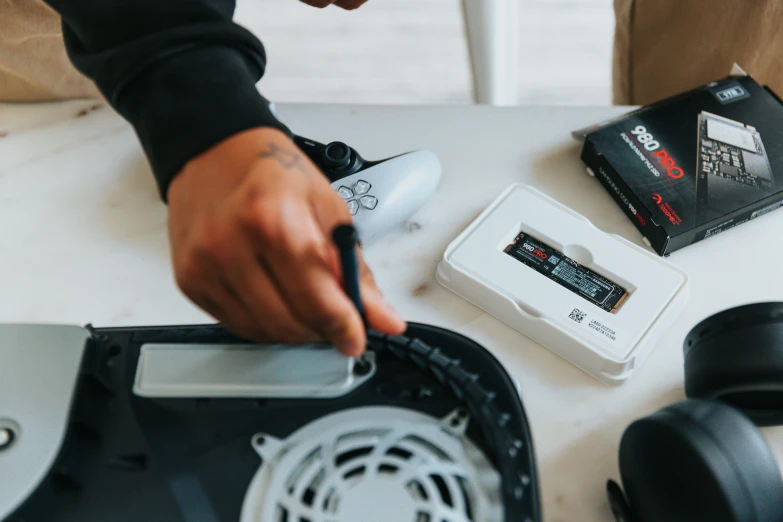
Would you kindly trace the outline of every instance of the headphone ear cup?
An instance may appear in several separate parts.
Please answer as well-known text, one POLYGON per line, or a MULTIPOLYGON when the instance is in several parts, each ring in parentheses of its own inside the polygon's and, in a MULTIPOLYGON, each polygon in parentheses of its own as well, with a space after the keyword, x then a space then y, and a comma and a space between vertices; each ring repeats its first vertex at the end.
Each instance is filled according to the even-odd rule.
POLYGON ((689 399, 719 400, 740 409, 759 426, 783 425, 783 334, 783 303, 758 303, 738 307, 721 312, 704 320, 693 328, 685 339, 684 347, 685 392, 689 399))
POLYGON ((631 424, 623 435, 620 448, 620 473, 630 508, 643 522, 778 522, 783 520, 783 483, 773 455, 759 429, 744 414, 726 404, 710 401, 692 400, 678 403, 631 424))

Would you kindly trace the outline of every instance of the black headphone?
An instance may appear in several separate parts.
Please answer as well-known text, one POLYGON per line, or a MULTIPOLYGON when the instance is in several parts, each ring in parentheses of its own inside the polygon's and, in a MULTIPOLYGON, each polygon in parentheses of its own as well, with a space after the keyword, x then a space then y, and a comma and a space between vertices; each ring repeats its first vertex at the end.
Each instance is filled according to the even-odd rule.
POLYGON ((783 481, 773 455, 758 427, 783 424, 783 303, 760 303, 727 310, 704 320, 691 330, 684 341, 685 390, 688 400, 674 404, 631 424, 623 434, 619 452, 619 468, 625 496, 617 484, 610 480, 606 490, 617 522, 783 522, 783 481))

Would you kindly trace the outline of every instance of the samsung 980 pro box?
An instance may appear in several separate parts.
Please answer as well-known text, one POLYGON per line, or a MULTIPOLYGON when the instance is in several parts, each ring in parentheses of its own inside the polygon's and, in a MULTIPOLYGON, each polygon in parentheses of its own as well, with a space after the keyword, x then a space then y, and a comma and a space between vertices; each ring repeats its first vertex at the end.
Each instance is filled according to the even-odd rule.
POLYGON ((762 215, 783 205, 783 103, 773 92, 755 82, 750 76, 738 74, 632 112, 614 120, 574 133, 585 140, 581 157, 590 172, 597 177, 635 224, 658 254, 665 255, 762 215))

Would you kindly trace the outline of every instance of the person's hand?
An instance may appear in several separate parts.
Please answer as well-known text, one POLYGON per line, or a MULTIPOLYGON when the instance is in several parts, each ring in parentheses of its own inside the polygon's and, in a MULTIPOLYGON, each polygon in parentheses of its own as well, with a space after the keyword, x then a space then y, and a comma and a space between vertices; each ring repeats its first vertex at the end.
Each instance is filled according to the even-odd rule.
MULTIPOLYGON (((259 342, 301 343, 327 340, 347 355, 358 356, 366 345, 366 333, 358 312, 343 290, 338 253, 330 238, 335 225, 351 222, 351 216, 343 200, 331 187, 328 180, 283 132, 273 129, 253 129, 229 138, 188 163, 174 179, 168 190, 170 245, 177 284, 187 297, 238 335, 259 342)), ((405 330, 405 323, 384 300, 359 252, 362 297, 369 326, 383 333, 398 334, 405 330)))
POLYGON ((323 8, 333 5, 348 10, 352 10, 358 8, 369 0, 299 0, 306 4, 314 7, 323 8))

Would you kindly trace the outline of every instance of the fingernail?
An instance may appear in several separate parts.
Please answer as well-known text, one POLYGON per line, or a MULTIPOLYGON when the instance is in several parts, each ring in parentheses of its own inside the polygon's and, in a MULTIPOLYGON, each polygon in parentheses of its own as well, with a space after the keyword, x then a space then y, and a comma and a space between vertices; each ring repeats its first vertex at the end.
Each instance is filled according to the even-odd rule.
POLYGON ((401 322, 405 322, 403 318, 395 308, 387 302, 383 300, 383 305, 388 314, 393 318, 401 322))
POLYGON ((362 343, 357 344, 353 342, 343 342, 338 348, 340 352, 349 357, 359 357, 364 351, 364 347, 362 343))

